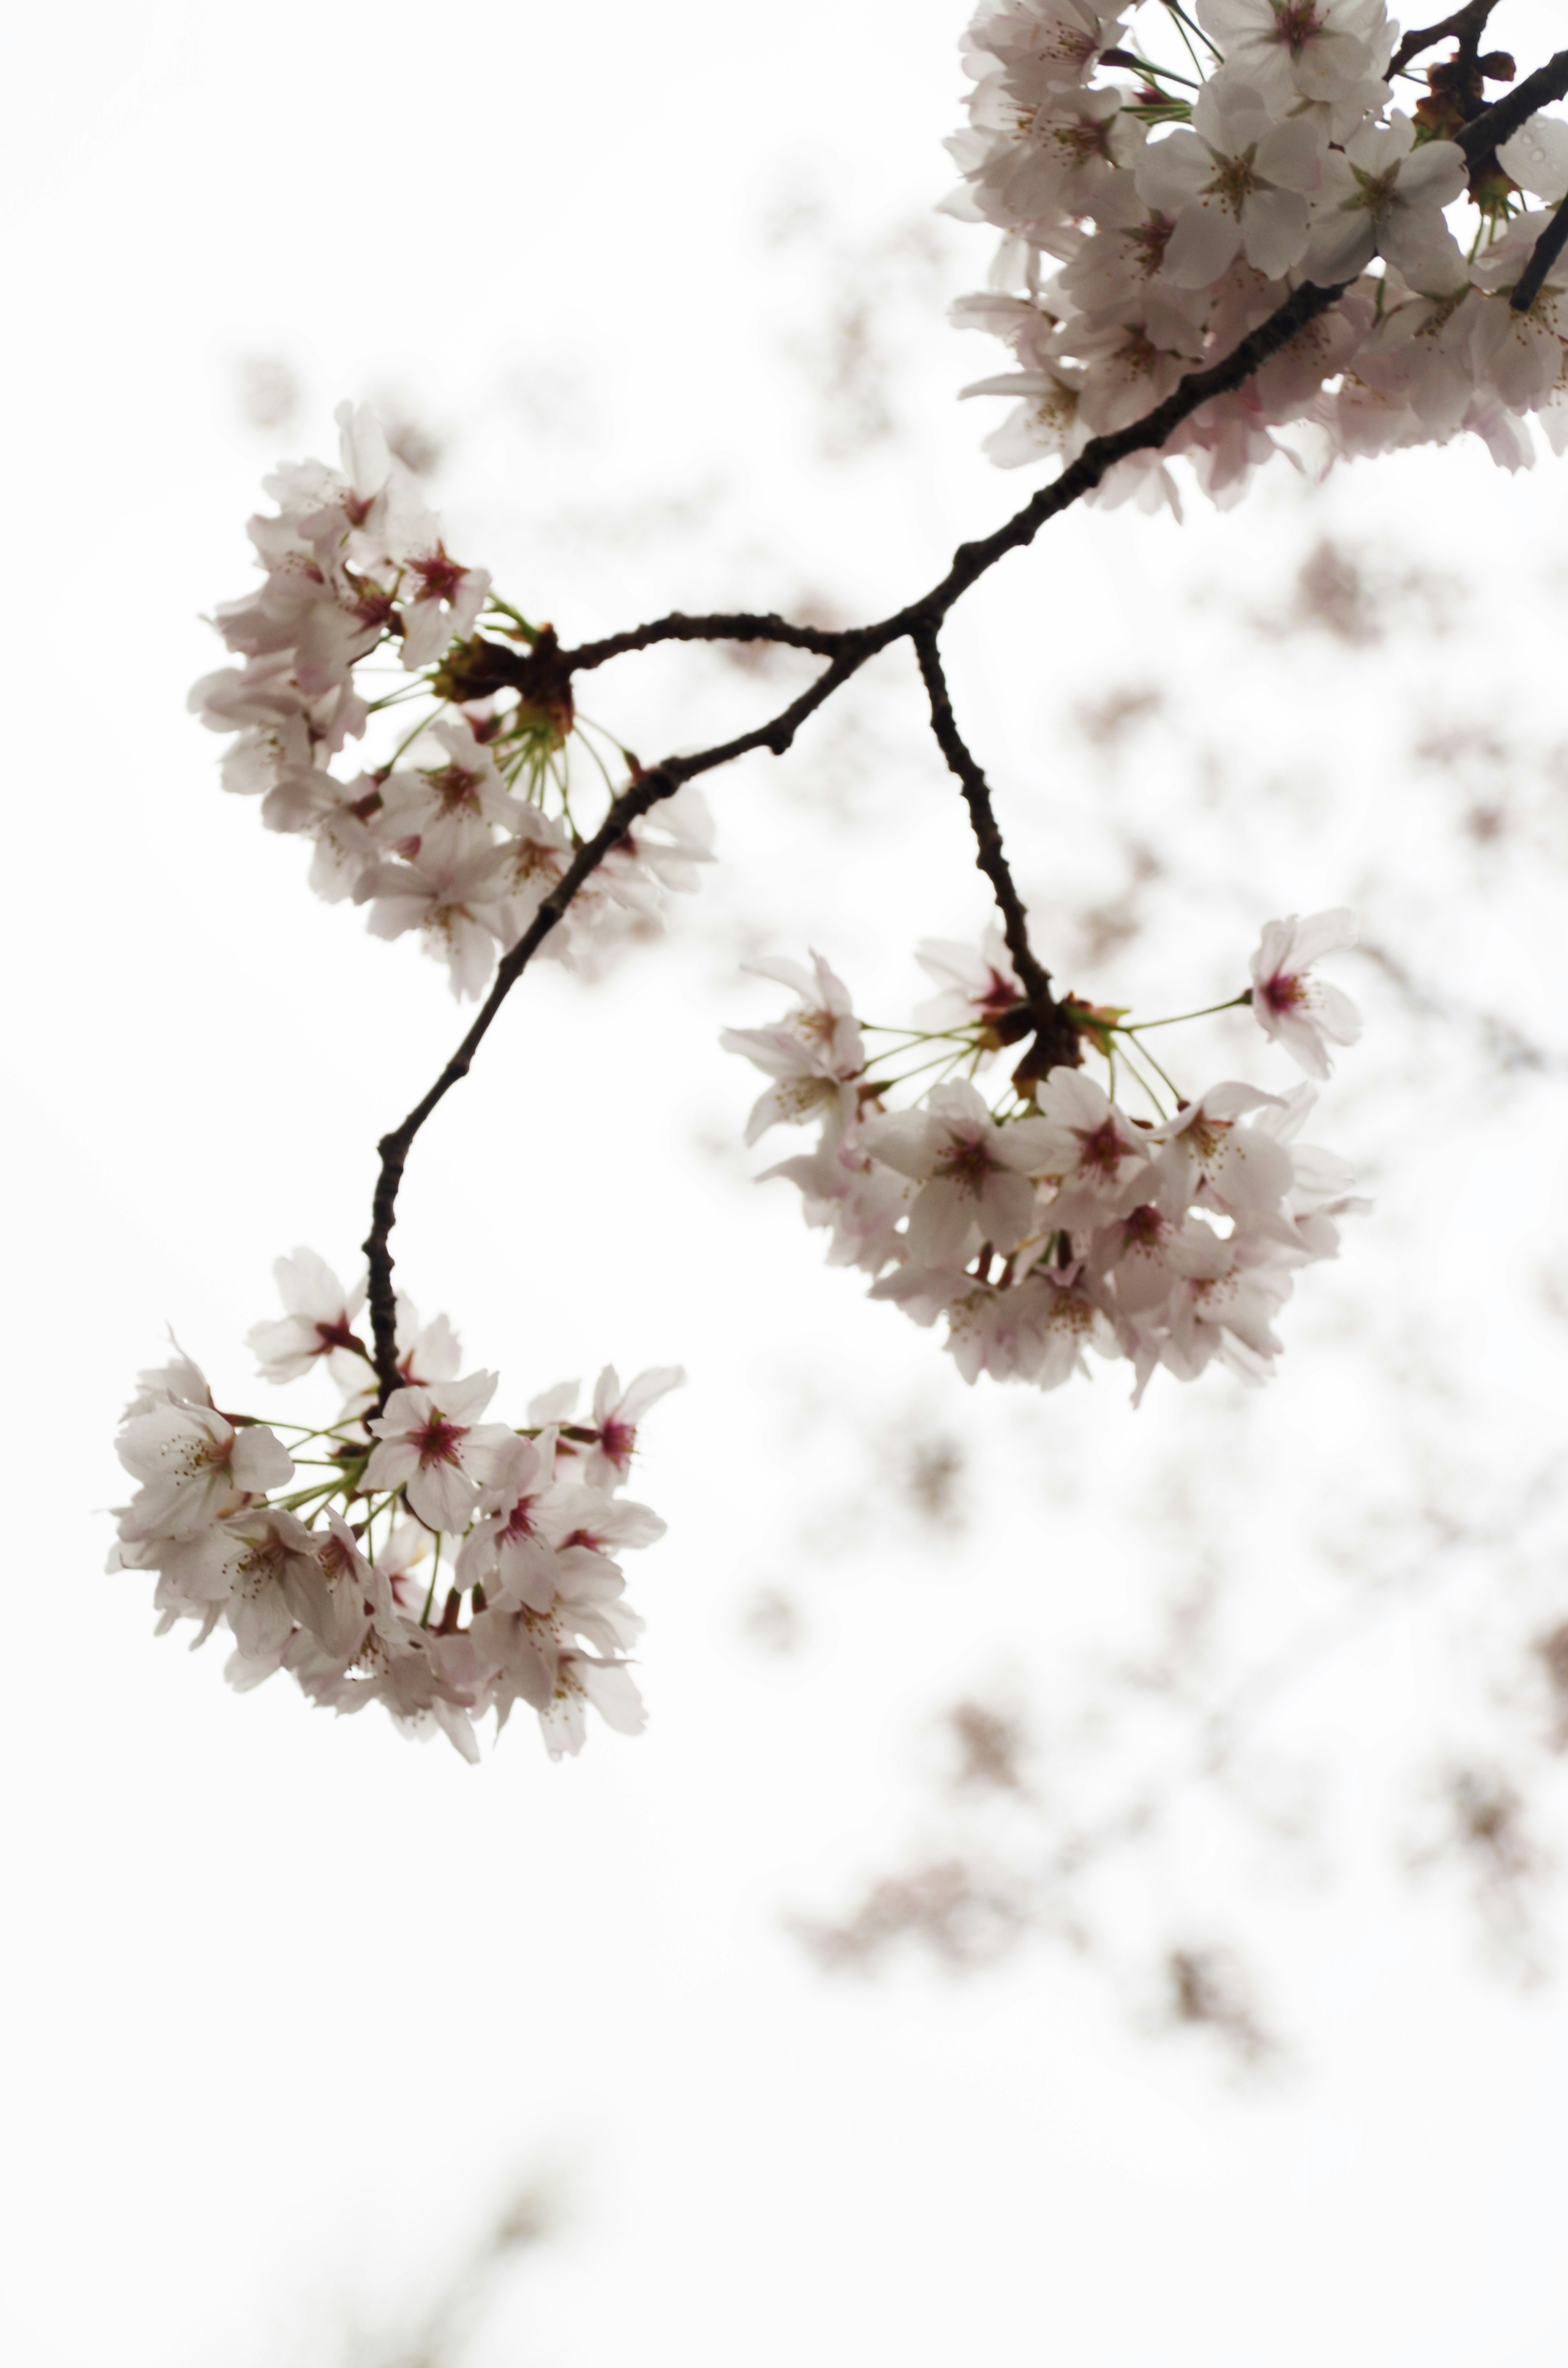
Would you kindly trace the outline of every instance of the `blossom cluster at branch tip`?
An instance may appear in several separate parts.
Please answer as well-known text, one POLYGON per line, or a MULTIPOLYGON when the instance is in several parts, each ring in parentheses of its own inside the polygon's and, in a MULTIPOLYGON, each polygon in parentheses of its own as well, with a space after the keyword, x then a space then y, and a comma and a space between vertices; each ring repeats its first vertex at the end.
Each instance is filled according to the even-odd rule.
MULTIPOLYGON (((1232 1080, 1183 1098, 1143 1038, 1156 1025, 1070 998, 1063 1005, 1085 1044, 1106 1060, 1106 1083, 1065 1064, 1036 1076, 1026 1053, 994 1105, 977 1089, 975 1076, 1036 1025, 995 927, 979 951, 944 941, 922 945, 917 959, 941 990, 907 1030, 881 1030, 856 1019, 849 992, 824 961, 755 966, 792 989, 795 1007, 773 1028, 725 1030, 722 1041, 774 1080, 751 1113, 748 1144, 779 1122, 818 1124, 817 1147, 763 1171, 800 1188, 807 1224, 828 1232, 830 1263, 856 1266, 872 1277, 870 1292, 926 1326, 946 1319, 945 1345, 968 1382, 983 1372, 1051 1389, 1087 1369, 1085 1352, 1131 1364, 1136 1405, 1157 1369, 1191 1381, 1216 1360, 1252 1383, 1266 1379, 1282 1346, 1272 1326, 1302 1267, 1337 1255, 1340 1217, 1365 1210, 1344 1160, 1301 1138, 1316 1098, 1310 1084, 1283 1094, 1232 1080), (898 1087, 939 1072, 912 1106, 893 1106, 898 1087), (1124 1084, 1146 1107, 1131 1114, 1118 1099, 1124 1084), (893 1040, 868 1055, 868 1036, 893 1040)), ((1252 986, 1218 1009, 1249 1006, 1256 1024, 1313 1077, 1328 1075, 1328 1045, 1353 1042, 1360 1029, 1354 1005, 1313 969, 1322 957, 1355 941, 1351 916, 1339 911, 1269 923, 1251 962, 1252 986)))
MULTIPOLYGON (((249 522, 263 582, 246 598, 221 605, 210 621, 240 663, 199 680, 189 703, 211 730, 234 736, 221 772, 226 789, 259 798, 265 825, 313 842, 311 885, 324 899, 367 905, 371 933, 390 939, 413 931, 447 967, 454 995, 478 997, 499 957, 517 941, 584 841, 573 795, 586 766, 602 791, 635 763, 612 737, 574 712, 569 684, 550 673, 553 637, 493 595, 489 572, 458 564, 367 407, 339 406, 340 465, 283 464, 266 483, 277 510, 249 522)), ((712 853, 713 826, 702 792, 689 783, 618 842, 544 940, 543 951, 570 964, 598 963, 631 928, 658 921, 666 892, 693 890, 712 853)))
POLYGON ((578 1384, 561 1384, 532 1401, 522 1429, 483 1419, 498 1382, 487 1372, 460 1375, 460 1344, 444 1315, 423 1326, 407 1299, 398 1300, 397 1356, 402 1383, 378 1415, 375 1370, 357 1326, 365 1284, 346 1291, 320 1256, 303 1247, 276 1263, 284 1317, 255 1326, 249 1338, 264 1380, 287 1383, 323 1366, 343 1400, 335 1417, 316 1426, 267 1422, 217 1409, 203 1372, 184 1354, 141 1376, 116 1446, 138 1492, 121 1510, 108 1569, 154 1571, 159 1634, 189 1621, 199 1645, 222 1623, 233 1640, 226 1675, 243 1691, 285 1670, 312 1702, 343 1714, 379 1702, 405 1734, 444 1734, 467 1759, 478 1759, 477 1722, 494 1710, 497 1734, 519 1701, 537 1713, 551 1758, 581 1749, 589 1707, 619 1733, 640 1733, 645 1717, 628 1656, 644 1623, 626 1601, 619 1554, 657 1541, 666 1525, 653 1510, 622 1496, 647 1410, 685 1377, 677 1368, 650 1370, 623 1389, 613 1367, 601 1373, 587 1416, 577 1418, 578 1384))
MULTIPOLYGON (((1003 233, 987 290, 959 300, 954 318, 1004 340, 1015 367, 964 389, 968 395, 1011 395, 1016 407, 985 445, 999 466, 1073 460, 1092 437, 1128 426, 1170 393, 1184 375, 1225 357, 1305 282, 1346 292, 1241 387, 1202 404, 1157 453, 1134 454, 1110 470, 1091 499, 1180 508, 1169 459, 1184 456, 1205 494, 1227 505, 1278 451, 1300 467, 1475 434, 1503 467, 1528 466, 1536 450, 1525 421, 1535 415, 1554 451, 1568 448, 1568 258, 1559 256, 1527 312, 1507 302, 1568 181, 1568 121, 1538 113, 1473 174, 1454 135, 1464 121, 1438 81, 1405 113, 1387 79, 1398 32, 1381 0, 1193 0, 1191 15, 1164 0, 980 0, 961 46, 971 85, 968 126, 949 143, 963 178, 946 208, 1003 233)), ((1483 105, 1482 60, 1471 112, 1483 105)))

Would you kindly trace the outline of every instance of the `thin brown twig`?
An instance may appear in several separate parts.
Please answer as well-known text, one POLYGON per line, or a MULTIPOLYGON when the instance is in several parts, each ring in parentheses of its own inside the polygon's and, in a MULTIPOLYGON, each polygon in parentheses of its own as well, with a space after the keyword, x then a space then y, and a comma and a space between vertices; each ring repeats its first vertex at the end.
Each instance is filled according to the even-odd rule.
MULTIPOLYGON (((518 977, 581 888, 634 822, 686 782, 761 748, 780 756, 790 747, 801 723, 878 653, 900 640, 932 635, 960 597, 1001 558, 1029 544, 1043 525, 1093 490, 1119 461, 1161 447, 1201 405, 1239 387, 1338 301, 1346 287, 1303 284, 1218 363, 1187 374, 1159 404, 1126 427, 1093 438, 1077 458, 996 531, 960 547, 946 575, 921 598, 874 625, 832 632, 784 627, 777 635, 767 617, 720 620, 746 625, 745 639, 795 638, 798 631, 812 631, 817 650, 832 660, 813 683, 770 722, 706 751, 669 758, 638 776, 619 796, 503 962, 482 1008, 450 1061, 399 1126, 381 1138, 370 1232, 365 1240, 380 1409, 401 1383, 396 1349, 396 1303, 390 1241, 406 1156, 421 1128, 451 1088, 467 1076, 475 1053, 518 977)), ((651 646, 653 641, 699 637, 683 629, 697 621, 670 617, 619 639, 624 650, 651 646)), ((557 663, 569 673, 572 654, 563 652, 557 663)))
POLYGON ((991 884, 1003 920, 1004 937, 1037 1030, 1031 1061, 1043 1073, 1057 1065, 1077 1065, 1081 1056, 1077 1035, 1051 988, 1051 978, 1029 945, 1026 910, 1008 866, 988 781, 958 727, 934 630, 922 626, 911 637, 929 701, 932 733, 949 768, 960 782, 976 842, 976 864, 991 884))
POLYGON ((1403 37, 1391 60, 1388 71, 1390 76, 1403 70, 1412 59, 1442 40, 1453 38, 1460 42, 1460 56, 1473 63, 1479 45, 1480 38, 1498 0, 1468 0, 1466 4, 1439 23, 1425 28, 1413 30, 1403 37))

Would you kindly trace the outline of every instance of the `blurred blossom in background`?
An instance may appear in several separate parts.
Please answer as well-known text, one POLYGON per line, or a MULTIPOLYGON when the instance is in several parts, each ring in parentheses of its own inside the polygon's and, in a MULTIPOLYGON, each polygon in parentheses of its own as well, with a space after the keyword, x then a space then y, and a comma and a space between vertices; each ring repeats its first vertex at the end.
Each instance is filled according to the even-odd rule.
MULTIPOLYGON (((798 5, 779 26, 713 5, 360 12, 284 4, 266 19, 176 4, 15 30, 4 159, 22 363, 9 373, 14 783, 7 1093, 15 1508, 6 2208, 0 2351, 31 2368, 717 2362, 1193 2368, 1558 2368, 1568 1732, 1568 1246, 1563 1241, 1568 932, 1567 476, 1500 472, 1476 441, 1346 468, 1318 487, 1278 465, 1228 514, 1072 513, 971 593, 946 636, 955 697, 992 782, 1042 959, 1090 1002, 1183 1009, 1235 994, 1265 918, 1353 905, 1362 941, 1335 966, 1368 1023, 1323 1097, 1324 1125, 1378 1205, 1284 1315, 1290 1356, 1261 1394, 1218 1372, 1129 1411, 1124 1369, 1050 1398, 974 1388, 821 1250, 741 1141, 756 1079, 716 1043, 778 1002, 743 964, 821 946, 879 1019, 911 1008, 917 938, 978 939, 991 913, 904 649, 876 662, 796 744, 710 781, 720 865, 599 984, 540 966, 417 1150, 401 1206, 399 1281, 460 1317, 472 1362, 554 1374, 686 1365, 643 1443, 645 1483, 671 1526, 640 1572, 649 1734, 552 1767, 526 1731, 476 1770, 271 1687, 235 1700, 219 1661, 153 1644, 143 1587, 101 1577, 119 1404, 170 1326, 234 1404, 278 1248, 307 1240, 346 1271, 364 1234, 377 1139, 438 1070, 460 1031, 437 972, 303 892, 304 851, 222 794, 185 690, 220 659, 201 614, 244 582, 243 523, 275 458, 330 451, 336 402, 369 398, 461 550, 576 641, 676 608, 755 607, 838 623, 893 607, 1021 497, 985 461, 948 303, 983 278, 990 238, 941 216, 962 10, 798 5)), ((788 651, 669 650, 592 677, 587 710, 646 758, 747 727, 809 670, 788 651)), ((1235 1011, 1194 1031, 1190 1072, 1295 1081, 1235 1011)), ((1532 63, 1561 35, 1547 0, 1502 0, 1494 37, 1532 63)))

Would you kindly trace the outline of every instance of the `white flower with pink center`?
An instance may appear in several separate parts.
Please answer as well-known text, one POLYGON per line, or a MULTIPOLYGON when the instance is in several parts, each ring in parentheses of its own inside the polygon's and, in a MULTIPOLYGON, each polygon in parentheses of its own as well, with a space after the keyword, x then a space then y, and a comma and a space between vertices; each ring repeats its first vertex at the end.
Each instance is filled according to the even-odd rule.
POLYGON ((754 1104, 744 1138, 749 1146, 776 1123, 803 1123, 819 1117, 826 1118, 832 1130, 841 1131, 853 1121, 858 1105, 854 1084, 866 1071, 866 1053, 847 988, 820 955, 812 954, 812 972, 784 959, 746 965, 754 974, 777 979, 795 992, 798 1007, 779 1023, 769 1028, 722 1030, 720 1041, 724 1050, 742 1054, 777 1081, 754 1104))
POLYGON ((384 1415, 369 1418, 367 1427, 378 1441, 366 1466, 363 1486, 369 1494, 402 1489, 410 1509, 434 1531, 462 1531, 480 1507, 481 1488, 494 1478, 496 1452, 515 1437, 505 1425, 477 1423, 497 1387, 498 1375, 483 1372, 459 1381, 398 1390, 390 1396, 384 1415))
POLYGON ((960 941, 927 939, 915 946, 915 960, 941 991, 915 1008, 917 1024, 934 1032, 979 1027, 983 1041, 995 1045, 1017 1042, 1030 1028, 1024 996, 999 926, 990 924, 978 951, 960 941))
POLYGON ((128 1472, 143 1484, 121 1520, 121 1539, 132 1543, 160 1539, 187 1539, 293 1476, 294 1463, 274 1431, 257 1423, 236 1427, 212 1406, 173 1398, 130 1419, 117 1442, 117 1452, 128 1472))
POLYGON ((487 570, 467 568, 452 559, 438 538, 432 545, 409 555, 400 590, 403 611, 403 664, 407 671, 416 672, 437 660, 453 640, 472 634, 490 588, 491 575, 487 570))
POLYGON ((1061 1190, 1050 1212, 1051 1224, 1064 1227, 1100 1223, 1152 1194, 1149 1133, 1135 1126, 1095 1081, 1079 1070, 1060 1066, 1051 1070, 1038 1092, 1043 1151, 1039 1171, 1057 1180, 1061 1190))
POLYGON ((1253 1012, 1266 1033, 1278 1040, 1308 1075, 1323 1080, 1331 1075, 1328 1044, 1350 1045, 1362 1032, 1359 1012, 1339 987, 1312 975, 1313 966, 1328 953, 1356 944, 1358 932, 1354 916, 1346 908, 1335 908, 1300 919, 1293 916, 1267 924, 1251 962, 1253 1012))
POLYGON ((922 1110, 891 1114, 865 1121, 861 1137, 875 1157, 921 1186, 909 1210, 908 1253, 920 1265, 940 1266, 960 1258, 968 1247, 987 1243, 1005 1253, 1016 1249, 1030 1232, 1037 1216, 1037 1195, 1030 1177, 1048 1170, 1051 1146, 1051 1133, 1043 1121, 1027 1118, 1004 1126, 996 1124, 979 1092, 965 1081, 956 1081, 933 1088, 922 1110))
POLYGON ((494 1453, 492 1480, 483 1493, 483 1514, 465 1538, 457 1559, 457 1578, 460 1588, 483 1587, 486 1597, 547 1613, 556 1595, 559 1565, 552 1532, 546 1528, 545 1514, 550 1500, 560 1493, 553 1485, 554 1429, 546 1430, 539 1440, 511 1436, 494 1453))
POLYGON ((1270 1132, 1239 1122, 1247 1113, 1282 1108, 1280 1098, 1235 1081, 1214 1086, 1174 1117, 1151 1130, 1150 1140, 1166 1146, 1160 1161, 1160 1204, 1174 1215, 1194 1202, 1233 1217, 1273 1215, 1280 1207, 1295 1178, 1291 1155, 1270 1132))
POLYGON ((638 1427, 651 1407, 662 1397, 686 1382, 683 1367, 648 1369, 622 1389, 615 1367, 606 1367, 596 1386, 591 1421, 594 1440, 581 1476, 589 1486, 615 1489, 627 1479, 636 1446, 638 1427))
POLYGON ((275 1260, 274 1271, 286 1312, 284 1318, 254 1326, 246 1337, 264 1379, 285 1384, 324 1360, 341 1387, 356 1386, 367 1360, 367 1349, 353 1326, 364 1302, 366 1286, 363 1277, 347 1292, 333 1271, 315 1251, 301 1246, 292 1255, 275 1260))
POLYGON ((1386 70, 1394 37, 1382 0, 1195 0, 1198 21, 1223 51, 1227 69, 1256 85, 1277 118, 1289 114, 1301 100, 1330 101, 1353 92, 1386 70))

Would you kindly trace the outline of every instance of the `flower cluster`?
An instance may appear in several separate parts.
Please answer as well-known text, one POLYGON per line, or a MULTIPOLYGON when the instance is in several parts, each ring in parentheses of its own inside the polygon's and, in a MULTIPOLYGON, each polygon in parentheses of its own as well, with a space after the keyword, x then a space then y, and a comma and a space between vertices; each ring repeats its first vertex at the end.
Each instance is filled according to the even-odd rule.
MULTIPOLYGON (((1278 431, 1305 426, 1325 461, 1474 433, 1511 469, 1535 457, 1524 417, 1535 414, 1556 451, 1568 445, 1568 259, 1559 258, 1527 313, 1507 304, 1549 216, 1528 200, 1558 201, 1568 188, 1568 122, 1538 115, 1472 172, 1453 135, 1483 102, 1483 58, 1462 104, 1452 63, 1433 69, 1412 115, 1394 106, 1387 76, 1396 36, 1381 0, 1200 0, 1115 6, 1097 0, 982 0, 965 37, 971 124, 949 143, 964 177, 948 210, 1004 233, 988 291, 960 300, 957 319, 1005 340, 1017 368, 964 390, 1018 398, 985 449, 1004 467, 1076 454, 1092 436, 1125 427, 1163 399, 1185 374, 1228 353, 1305 280, 1346 292, 1240 389, 1207 403, 1170 439, 1210 497, 1230 501, 1278 449, 1302 457, 1278 431), (1448 217, 1463 198, 1462 247, 1448 217)), ((1138 454, 1108 474, 1099 497, 1178 507, 1176 484, 1161 458, 1138 454)))
MULTIPOLYGON (((1085 1351, 1131 1362, 1136 1403, 1157 1368, 1189 1381, 1216 1359, 1251 1382, 1265 1379, 1281 1346, 1271 1326, 1301 1267, 1337 1254, 1339 1216, 1366 1208, 1342 1159, 1300 1139, 1316 1096, 1309 1085, 1284 1095, 1225 1081, 1189 1101, 1177 1095, 1142 1039, 1160 1021, 1131 1025, 1123 1012, 1070 1000, 1060 1008, 1108 1070, 1105 1087, 1072 1064, 1034 1073, 1027 1050, 994 1109, 971 1080, 1005 1047, 1036 1035, 1037 1022, 994 930, 978 959, 960 944, 927 943, 917 957, 944 992, 919 1011, 916 1030, 876 1030, 855 1017, 846 989, 824 962, 762 966, 793 991, 796 1007, 774 1028, 724 1031, 725 1047, 747 1056, 773 1079, 751 1114, 748 1143, 778 1122, 820 1122, 818 1147, 767 1169, 801 1188, 807 1224, 829 1230, 829 1259, 871 1274, 871 1297, 893 1302, 924 1326, 946 1317, 946 1345, 968 1382, 982 1372, 1052 1389, 1086 1367, 1085 1351), (940 1072, 915 1108, 889 1108, 897 1066, 913 1053, 905 1076, 940 1072), (1119 1070, 1147 1100, 1152 1115, 1128 1115, 1116 1099, 1119 1070), (890 1038, 883 1053, 868 1055, 868 1034, 890 1038)), ((1313 1076, 1329 1074, 1329 1045, 1353 1042, 1360 1029, 1354 1006, 1312 966, 1356 934, 1346 912, 1270 923, 1252 963, 1252 986, 1233 999, 1313 1076)))
MULTIPOLYGON (((265 825, 314 842, 311 884, 324 899, 368 905, 370 931, 389 939, 413 929, 447 966, 455 995, 480 996, 501 951, 515 944, 583 842, 572 808, 571 749, 574 745, 613 790, 606 760, 636 770, 635 758, 575 712, 567 677, 551 664, 555 640, 492 592, 489 573, 458 563, 368 409, 340 406, 341 468, 313 461, 282 466, 266 484, 278 510, 249 522, 263 581, 248 598, 220 606, 212 622, 240 664, 199 680, 190 704, 213 731, 236 736, 222 763, 224 787, 260 797, 265 825), (373 730, 384 744, 373 763, 347 754, 373 730), (393 687, 366 696, 387 673, 393 687)), ((597 956, 631 926, 658 918, 665 891, 692 889, 711 855, 712 825, 701 793, 689 784, 616 845, 543 944, 568 963, 597 956)))
POLYGON ((622 1497, 643 1414, 683 1377, 677 1369, 649 1371, 623 1390, 613 1368, 601 1374, 587 1420, 574 1420, 578 1385, 562 1384, 533 1401, 523 1429, 483 1420, 498 1378, 485 1372, 459 1378, 460 1344, 444 1316, 423 1328, 409 1303, 399 1302, 399 1386, 380 1411, 371 1359, 355 1327, 365 1286, 347 1292, 320 1257, 302 1247, 276 1264, 286 1315, 250 1334, 264 1380, 282 1383, 324 1366, 344 1396, 336 1419, 312 1428, 219 1411, 201 1371, 183 1354, 142 1376, 117 1442, 121 1463, 140 1486, 119 1520, 109 1569, 155 1570, 160 1632, 189 1620, 199 1645, 222 1621, 234 1642, 226 1674, 244 1690, 285 1668, 312 1702, 343 1713, 379 1701, 405 1733, 444 1733, 468 1759, 478 1759, 476 1722, 494 1709, 498 1732, 519 1700, 537 1712, 551 1758, 580 1749, 588 1705, 621 1733, 641 1732, 644 1712, 626 1657, 643 1623, 625 1601, 619 1553, 656 1541, 665 1525, 649 1508, 622 1497))

